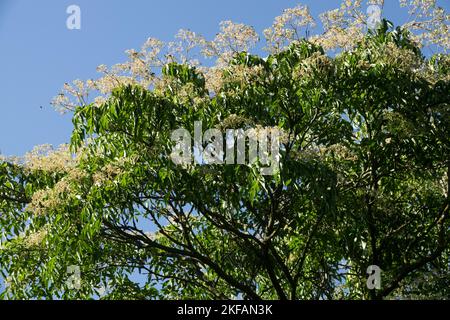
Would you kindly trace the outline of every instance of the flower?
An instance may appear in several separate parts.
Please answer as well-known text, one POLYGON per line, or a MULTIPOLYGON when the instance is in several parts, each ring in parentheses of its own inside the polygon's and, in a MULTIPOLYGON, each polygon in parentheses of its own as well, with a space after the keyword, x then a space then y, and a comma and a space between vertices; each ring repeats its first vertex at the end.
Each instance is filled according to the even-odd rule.
POLYGON ((85 82, 81 80, 77 79, 70 83, 65 83, 61 92, 56 96, 52 100, 51 104, 58 110, 62 113, 75 110, 77 106, 83 106, 88 104, 88 100, 89 94, 95 87, 95 83, 92 79, 85 82))
POLYGON ((305 37, 307 37, 308 29, 316 27, 316 23, 311 15, 307 6, 298 5, 298 6, 284 10, 283 14, 275 18, 273 25, 269 28, 264 30, 264 34, 267 42, 267 49, 271 52, 278 52, 281 50, 291 42, 295 40, 300 40, 301 36, 301 29, 306 27, 306 31, 305 37))
POLYGON ((205 57, 218 57, 218 63, 224 65, 231 59, 234 53, 244 51, 249 51, 259 41, 259 37, 253 27, 240 23, 235 23, 231 21, 222 21, 220 25, 221 32, 217 34, 213 41, 202 41, 203 47, 202 52, 205 57))
POLYGON ((98 71, 96 72, 102 73, 106 73, 107 71, 107 66, 103 64, 102 64, 98 66, 96 70, 98 71))
POLYGON ((171 42, 169 44, 169 51, 172 56, 180 56, 180 62, 195 66, 199 65, 198 60, 191 56, 192 52, 195 48, 200 48, 206 45, 206 41, 204 37, 190 30, 180 29, 175 37, 179 41, 171 42))
POLYGON ((32 247, 36 247, 41 245, 45 237, 47 236, 48 232, 47 227, 45 227, 41 229, 31 233, 27 236, 24 239, 26 247, 30 248, 32 247))
POLYGON ((24 166, 27 170, 34 171, 42 171, 51 172, 62 173, 66 172, 74 166, 76 162, 76 158, 72 154, 69 149, 69 145, 65 144, 60 146, 55 150, 50 144, 46 144, 35 147, 32 151, 27 153, 24 157, 24 166))
POLYGON ((436 0, 400 0, 400 6, 408 8, 409 15, 414 16, 414 20, 409 21, 402 26, 412 32, 417 40, 425 46, 437 45, 447 51, 450 49, 450 34, 449 29, 450 15, 446 14, 444 9, 436 5, 436 0))
MULTIPOLYGON (((126 51, 128 60, 114 65, 110 68, 102 64, 97 67, 97 71, 103 75, 99 78, 84 82, 79 80, 65 84, 62 91, 52 100, 52 104, 62 112, 74 111, 77 106, 83 106, 92 102, 97 105, 104 103, 109 97, 113 89, 121 85, 136 84, 162 92, 169 83, 161 75, 161 68, 169 62, 177 62, 194 66, 204 74, 207 89, 213 94, 223 87, 223 71, 229 64, 236 52, 250 52, 259 41, 259 36, 253 27, 240 23, 224 20, 220 25, 220 31, 213 40, 207 40, 201 35, 191 30, 181 29, 175 36, 175 41, 165 43, 155 38, 149 37, 139 50, 130 49, 126 51), (202 65, 196 55, 217 59, 215 65, 207 67, 202 65)), ((311 34, 312 30, 316 27, 316 21, 312 16, 307 6, 301 5, 286 9, 276 18, 271 26, 263 31, 267 43, 266 48, 270 53, 276 53, 304 37, 310 41, 321 46, 327 51, 336 50, 350 50, 363 39, 370 15, 362 4, 384 6, 384 0, 343 0, 338 8, 319 14, 324 29, 321 34, 311 34)), ((448 51, 450 47, 449 16, 443 8, 438 7, 435 0, 399 0, 400 6, 406 8, 414 20, 405 23, 403 27, 411 32, 411 37, 416 44, 422 46, 436 46, 448 51)), ((236 74, 242 76, 241 80, 246 80, 251 71, 247 70, 236 74)), ((390 60, 394 61, 396 57, 392 56, 390 60)))

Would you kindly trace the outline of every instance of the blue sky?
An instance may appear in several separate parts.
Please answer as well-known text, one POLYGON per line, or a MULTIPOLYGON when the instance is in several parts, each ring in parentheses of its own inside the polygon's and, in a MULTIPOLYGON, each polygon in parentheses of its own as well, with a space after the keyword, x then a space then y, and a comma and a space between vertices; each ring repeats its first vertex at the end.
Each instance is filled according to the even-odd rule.
MULTIPOLYGON (((150 36, 169 42, 180 28, 191 29, 211 39, 218 31, 220 21, 229 20, 253 25, 258 32, 271 25, 273 18, 281 13, 284 8, 296 6, 299 2, 294 0, 229 0, 225 1, 197 0, 186 1, 178 0, 130 0, 126 1, 112 0, 42 0, 38 1, 26 0, 0 0, 0 152, 5 155, 20 155, 31 149, 34 145, 49 143, 56 145, 70 141, 71 123, 70 115, 61 115, 50 106, 49 102, 59 91, 64 83, 77 79, 83 80, 97 77, 96 67, 101 64, 110 65, 125 61, 124 50, 138 47, 150 36), (82 23, 81 30, 67 30, 66 25, 67 14, 65 9, 72 4, 80 6, 82 14, 82 23)), ((340 0, 306 0, 301 2, 310 6, 313 16, 317 17, 320 12, 337 7, 340 0)), ((398 0, 386 0, 385 16, 395 22, 405 20, 405 14, 398 12, 398 0)), ((450 6, 450 1, 444 0, 438 2, 448 10, 450 6)))

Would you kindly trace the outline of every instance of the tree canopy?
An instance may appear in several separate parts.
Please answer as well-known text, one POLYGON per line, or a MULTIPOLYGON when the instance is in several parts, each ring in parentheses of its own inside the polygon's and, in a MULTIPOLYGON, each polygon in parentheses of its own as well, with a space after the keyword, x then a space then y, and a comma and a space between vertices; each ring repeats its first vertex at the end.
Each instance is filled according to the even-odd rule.
MULTIPOLYGON (((1 294, 2 298, 127 299, 350 299, 450 298, 450 98, 450 60, 446 52, 427 57, 410 31, 383 20, 376 30, 370 30, 338 52, 330 52, 325 38, 300 38, 275 47, 266 58, 250 53, 248 38, 236 40, 236 49, 220 55, 217 65, 208 69, 185 59, 166 58, 156 76, 149 68, 139 69, 139 60, 147 67, 149 54, 155 57, 160 51, 130 52, 131 64, 118 66, 134 75, 127 77, 103 70, 106 77, 91 85, 101 92, 110 85, 110 94, 72 106, 64 96, 58 100, 72 111, 73 132, 70 144, 57 148, 39 147, 23 158, 3 158, 0 162, 0 222, 1 242, 0 271, 7 280, 7 287, 1 294), (217 164, 177 165, 169 158, 174 144, 171 138, 173 130, 184 128, 193 134, 195 121, 200 121, 204 128, 232 129, 261 127, 281 129, 280 165, 274 175, 261 175, 261 163, 234 165, 217 164), (371 290, 366 286, 368 266, 377 266, 382 269, 380 288, 371 290), (79 268, 80 283, 69 281, 74 267, 79 268)), ((210 44, 201 39, 205 50, 220 51, 220 40, 210 44)), ((229 23, 224 28, 237 28, 243 38, 249 29, 229 23)), ((282 34, 275 25, 266 35, 282 34)), ((199 40, 192 32, 187 39, 199 40)))

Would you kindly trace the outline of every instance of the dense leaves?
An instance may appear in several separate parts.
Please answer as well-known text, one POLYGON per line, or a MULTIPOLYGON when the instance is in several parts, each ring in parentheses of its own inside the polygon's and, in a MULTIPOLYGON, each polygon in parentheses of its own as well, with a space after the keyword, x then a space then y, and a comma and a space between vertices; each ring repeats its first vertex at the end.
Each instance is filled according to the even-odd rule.
POLYGON ((74 114, 71 150, 78 157, 60 173, 6 160, 0 163, 0 228, 2 235, 0 270, 8 281, 8 288, 1 293, 4 298, 84 298, 135 299, 176 298, 315 299, 448 298, 449 260, 450 87, 448 54, 426 59, 403 31, 384 22, 378 31, 369 33, 355 48, 333 57, 326 55, 322 48, 304 40, 264 59, 244 52, 236 54, 231 63, 222 70, 220 91, 208 92, 202 72, 191 66, 171 63, 163 68, 162 76, 166 86, 148 89, 133 85, 117 88, 105 104, 79 107, 74 114), (280 167, 274 176, 261 175, 259 162, 251 165, 175 165, 170 158, 172 130, 184 127, 194 135, 194 121, 201 121, 203 128, 228 128, 276 127, 283 130, 280 167), (367 267, 375 264, 382 269, 381 290, 370 290, 366 287, 367 267), (80 267, 80 288, 71 288, 69 266, 80 267))

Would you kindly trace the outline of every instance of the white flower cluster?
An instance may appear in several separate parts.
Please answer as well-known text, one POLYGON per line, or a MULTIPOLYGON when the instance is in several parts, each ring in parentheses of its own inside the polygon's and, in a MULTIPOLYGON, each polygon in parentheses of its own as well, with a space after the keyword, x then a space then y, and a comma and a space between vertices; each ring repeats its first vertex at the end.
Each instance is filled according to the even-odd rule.
MULTIPOLYGON (((207 87, 211 93, 218 92, 223 84, 222 71, 236 52, 251 51, 259 41, 259 36, 253 27, 240 23, 225 21, 220 24, 220 31, 213 40, 208 40, 193 31, 181 29, 175 37, 175 41, 166 43, 154 38, 149 38, 139 50, 127 50, 128 61, 110 67, 101 64, 97 69, 102 75, 99 79, 84 81, 77 80, 70 84, 66 83, 61 93, 54 98, 53 105, 62 111, 73 111, 76 107, 92 103, 99 105, 105 102, 114 88, 122 85, 137 84, 150 88, 169 86, 168 80, 161 81, 161 67, 170 62, 184 63, 198 68, 205 75, 207 87), (201 57, 217 58, 215 65, 206 67, 201 64, 201 57)), ((335 50, 348 50, 354 47, 363 37, 366 32, 370 15, 367 11, 368 6, 375 5, 383 8, 385 0, 343 0, 339 8, 322 13, 319 17, 323 26, 323 33, 312 34, 316 23, 307 6, 300 5, 284 10, 281 15, 275 18, 272 26, 263 31, 267 43, 266 48, 271 53, 278 52, 290 44, 304 38, 323 47, 326 51, 335 50)), ((407 8, 413 20, 406 23, 402 26, 412 32, 414 41, 425 46, 433 45, 442 48, 447 52, 450 47, 449 16, 444 9, 438 7, 435 0, 399 0, 400 6, 407 8)))
POLYGON ((75 166, 76 162, 76 158, 72 155, 67 144, 62 145, 55 149, 55 148, 48 144, 37 146, 30 152, 24 155, 24 166, 27 170, 36 171, 42 171, 51 172, 62 173, 66 172, 75 166))
POLYGON ((264 34, 267 41, 267 49, 271 52, 278 52, 291 42, 297 40, 299 40, 303 37, 308 38, 308 31, 316 26, 316 22, 311 15, 307 6, 298 5, 298 6, 284 10, 283 14, 275 18, 273 25, 269 28, 264 30, 264 34), (305 34, 302 34, 302 29, 305 28, 305 34))
POLYGON ((240 23, 234 23, 231 21, 224 21, 220 23, 221 32, 217 34, 213 41, 205 41, 202 53, 207 57, 218 57, 218 63, 224 65, 231 59, 233 54, 242 51, 248 51, 253 48, 255 44, 259 41, 259 37, 253 27, 240 23))

